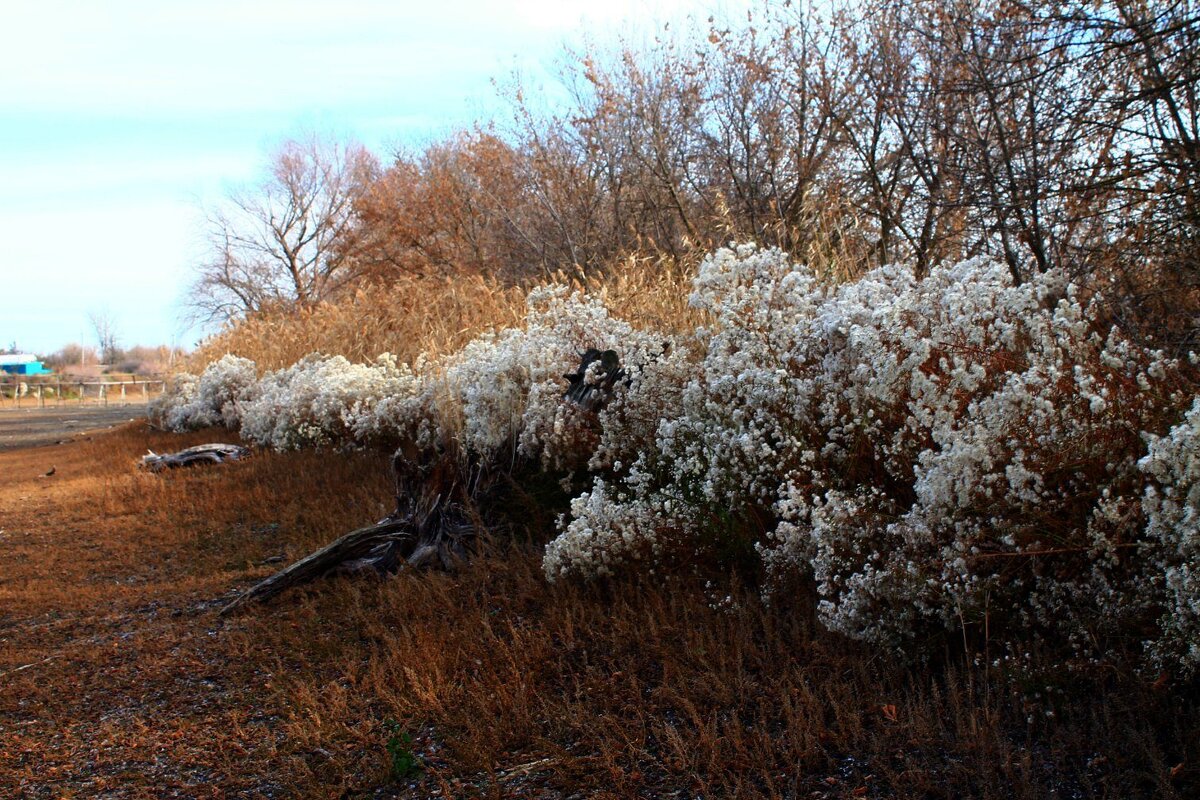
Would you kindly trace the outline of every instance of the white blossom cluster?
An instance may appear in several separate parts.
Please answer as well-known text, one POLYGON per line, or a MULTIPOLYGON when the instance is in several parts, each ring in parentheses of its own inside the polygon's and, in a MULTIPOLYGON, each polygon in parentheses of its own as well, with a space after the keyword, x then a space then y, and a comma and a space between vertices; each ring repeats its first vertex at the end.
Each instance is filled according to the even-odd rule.
POLYGON ((544 567, 548 575, 554 576, 569 569, 594 576, 612 575, 615 569, 633 562, 643 562, 652 566, 662 558, 664 548, 670 545, 671 537, 667 533, 670 528, 695 523, 691 518, 694 508, 672 496, 669 490, 635 499, 627 487, 611 487, 598 477, 591 490, 575 498, 571 504, 571 520, 562 534, 548 544, 544 558, 544 567))
POLYGON ((516 452, 552 467, 571 467, 581 459, 585 464, 595 443, 586 423, 572 406, 562 403, 567 374, 579 366, 581 354, 589 348, 618 350, 627 369, 646 362, 656 351, 657 340, 610 316, 606 307, 598 299, 588 299, 559 285, 534 290, 529 296, 525 326, 478 338, 446 362, 439 396, 450 398, 461 405, 461 442, 469 453, 484 459, 495 458, 501 451, 516 452))
POLYGON ((290 367, 269 373, 260 380, 257 396, 243 407, 241 434, 248 440, 282 450, 366 441, 388 432, 408 432, 413 408, 420 406, 422 383, 407 365, 398 365, 393 357, 385 353, 372 364, 355 364, 340 356, 309 355, 290 367))
POLYGON ((340 356, 310 355, 290 367, 258 376, 253 360, 227 355, 209 365, 200 376, 178 374, 151 412, 158 423, 171 430, 179 431, 219 425, 238 430, 249 441, 282 450, 311 446, 360 443, 378 439, 392 440, 416 434, 428 413, 424 384, 412 369, 385 353, 374 364, 355 364, 340 356))
MULTIPOLYGON (((701 268, 692 300, 713 322, 690 343, 645 366, 602 416, 603 434, 590 466, 611 473, 607 481, 577 500, 544 562, 548 577, 607 574, 623 560, 702 552, 732 517, 768 507, 776 523, 757 544, 771 573, 811 575, 819 593, 819 616, 828 627, 855 637, 900 646, 927 626, 1007 625, 1071 638, 1082 647, 1154 608, 1152 586, 1166 584, 1175 594, 1173 620, 1200 620, 1200 569, 1163 565, 1197 561, 1197 547, 1165 560, 1145 525, 1154 495, 1142 503, 1147 478, 1137 462, 1147 449, 1141 432, 1165 430, 1196 393, 1186 367, 1102 327, 1099 313, 1062 274, 1048 273, 1016 286, 1003 266, 980 259, 937 268, 921 278, 902 265, 879 269, 850 284, 828 288, 779 252, 740 248, 716 253, 701 268)), ((1185 447, 1166 458, 1178 467, 1185 447)))
POLYGON ((620 350, 623 364, 633 368, 660 353, 663 342, 611 317, 603 303, 553 285, 530 293, 525 326, 482 336, 437 364, 420 358, 415 365, 399 364, 387 353, 371 364, 354 364, 340 356, 309 355, 292 366, 256 378, 254 362, 228 355, 208 367, 200 377, 180 375, 160 402, 156 415, 169 429, 180 430, 220 424, 240 428, 243 438, 278 449, 360 443, 414 437, 426 443, 453 436, 470 456, 487 461, 520 454, 555 468, 586 464, 597 441, 593 421, 562 401, 567 375, 579 366, 581 353, 590 347, 620 350))
POLYGON ((173 379, 151 409, 151 416, 157 423, 170 430, 179 431, 221 425, 235 429, 240 425, 242 406, 256 395, 258 376, 254 361, 227 354, 220 359, 209 364, 200 376, 183 373, 173 379))
POLYGON ((1157 563, 1162 566, 1162 577, 1167 595, 1166 609, 1162 622, 1164 637, 1154 645, 1158 655, 1164 661, 1178 660, 1192 669, 1200 668, 1200 399, 1196 399, 1181 423, 1162 436, 1150 436, 1148 453, 1138 464, 1152 480, 1145 492, 1142 505, 1148 521, 1148 536, 1159 545, 1157 563))
POLYGON ((531 292, 525 325, 479 337, 453 356, 408 367, 385 356, 369 366, 315 355, 254 382, 252 363, 226 356, 198 378, 182 378, 158 410, 169 426, 239 425, 245 438, 279 448, 411 438, 422 444, 455 440, 470 458, 495 464, 519 458, 563 474, 591 473, 590 485, 574 499, 543 559, 550 580, 715 560, 732 536, 756 551, 779 587, 796 574, 812 579, 823 624, 850 636, 901 647, 931 627, 975 626, 1068 638, 1083 650, 1101 648, 1106 636, 1143 630, 1159 660, 1200 669, 1200 437, 1195 365, 1136 344, 1104 324, 1100 305, 1057 271, 1015 285, 1004 266, 980 259, 936 267, 923 276, 902 265, 880 268, 849 284, 830 286, 780 252, 745 246, 717 251, 701 265, 691 298, 706 324, 688 335, 665 336, 635 329, 611 315, 603 302, 553 286, 531 292), (563 402, 568 377, 587 348, 616 350, 626 374, 599 415, 563 402))

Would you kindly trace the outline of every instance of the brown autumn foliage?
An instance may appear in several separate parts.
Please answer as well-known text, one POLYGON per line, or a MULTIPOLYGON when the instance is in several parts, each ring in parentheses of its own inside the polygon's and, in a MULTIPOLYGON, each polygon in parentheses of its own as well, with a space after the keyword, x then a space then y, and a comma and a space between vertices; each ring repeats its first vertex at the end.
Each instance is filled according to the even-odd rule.
POLYGON ((561 77, 568 98, 553 108, 519 84, 510 89, 511 120, 476 127, 396 158, 382 171, 359 146, 314 140, 284 146, 259 192, 233 198, 231 216, 217 212, 212 224, 213 256, 202 268, 194 299, 206 313, 236 319, 283 305, 309 306, 351 295, 364 285, 433 276, 483 276, 517 285, 562 273, 577 278, 618 273, 630 260, 691 266, 705 253, 734 239, 779 247, 840 279, 890 261, 908 261, 922 272, 934 263, 985 254, 1005 262, 1016 280, 1056 266, 1107 290, 1114 321, 1171 347, 1193 341, 1200 203, 1200 21, 1191 0, 1005 0, 983 5, 965 0, 863 0, 829 5, 804 2, 767 7, 734 24, 712 19, 706 29, 665 29, 651 45, 593 46, 573 54, 561 77))
POLYGON ((1188 344, 1196 296, 1200 119, 1200 26, 1194 4, 1185 0, 1083 2, 1079 0, 1005 0, 984 6, 963 0, 867 0, 819 7, 807 2, 768 7, 736 25, 712 20, 706 30, 665 31, 651 46, 594 46, 576 54, 562 76, 570 100, 548 111, 519 85, 511 90, 512 122, 468 131, 399 158, 356 200, 355 264, 375 282, 409 274, 490 275, 506 282, 617 273, 631 257, 688 266, 715 247, 736 239, 780 247, 838 278, 884 263, 909 260, 921 272, 936 262, 986 254, 1006 262, 1015 279, 1057 266, 1107 289, 1115 321, 1169 344, 1188 344))
POLYGON ((365 240, 353 252, 365 277, 386 278, 401 274, 504 274, 513 264, 533 264, 534 248, 510 213, 528 202, 521 197, 522 184, 519 159, 513 148, 493 134, 475 130, 432 145, 415 158, 400 157, 358 200, 356 209, 365 240))
POLYGON ((1041 666, 1036 649, 1017 669, 991 666, 986 653, 952 653, 930 668, 907 671, 818 630, 807 608, 766 609, 752 589, 714 597, 683 579, 550 586, 542 579, 536 545, 551 523, 531 503, 525 542, 496 543, 455 573, 401 575, 381 581, 335 579, 248 614, 220 619, 215 610, 238 589, 350 527, 379 517, 388 493, 383 452, 262 454, 222 468, 150 474, 132 468, 139 454, 206 441, 213 432, 171 436, 136 425, 60 446, 0 453, 0 564, 0 795, 24 797, 708 797, 1190 797, 1198 789, 1196 697, 1153 676, 1041 666), (407 735, 423 768, 399 779, 389 775, 389 718, 407 735))

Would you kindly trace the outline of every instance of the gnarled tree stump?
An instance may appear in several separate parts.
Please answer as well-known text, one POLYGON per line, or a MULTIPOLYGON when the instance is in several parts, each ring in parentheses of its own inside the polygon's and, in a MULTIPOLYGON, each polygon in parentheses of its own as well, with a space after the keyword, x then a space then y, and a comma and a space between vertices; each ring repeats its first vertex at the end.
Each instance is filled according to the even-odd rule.
POLYGON ((453 456, 444 455, 431 463, 422 463, 412 459, 411 454, 402 449, 391 460, 396 486, 397 511, 377 523, 351 532, 257 584, 222 609, 221 613, 226 614, 251 601, 265 601, 293 587, 305 584, 329 574, 369 572, 384 574, 396 571, 406 565, 413 568, 440 567, 449 568, 456 560, 466 556, 469 542, 474 536, 479 522, 472 493, 482 488, 477 484, 469 489, 460 478, 460 468, 453 456))
POLYGON ((563 398, 586 411, 597 411, 611 399, 613 386, 627 374, 620 366, 618 354, 612 350, 601 351, 591 347, 581 355, 581 362, 577 371, 563 376, 570 384, 563 398))

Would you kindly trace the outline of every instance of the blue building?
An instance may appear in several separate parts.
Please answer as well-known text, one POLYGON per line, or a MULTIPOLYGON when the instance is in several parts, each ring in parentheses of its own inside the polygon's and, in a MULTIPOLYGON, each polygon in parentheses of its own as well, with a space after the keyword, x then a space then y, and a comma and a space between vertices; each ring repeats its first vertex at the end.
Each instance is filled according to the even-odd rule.
POLYGON ((51 373, 36 356, 25 354, 5 354, 0 356, 0 372, 19 375, 35 375, 51 373))

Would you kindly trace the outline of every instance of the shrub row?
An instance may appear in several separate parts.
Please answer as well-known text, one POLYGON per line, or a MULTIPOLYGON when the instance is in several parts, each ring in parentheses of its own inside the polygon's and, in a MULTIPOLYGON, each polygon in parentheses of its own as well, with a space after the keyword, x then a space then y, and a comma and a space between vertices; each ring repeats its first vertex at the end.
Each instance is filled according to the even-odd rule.
POLYGON ((1052 270, 1015 285, 1007 267, 984 259, 939 266, 921 278, 905 265, 879 268, 850 284, 828 285, 778 251, 746 247, 715 252, 701 267, 689 299, 705 323, 684 336, 639 330, 612 316, 602 302, 555 286, 532 291, 525 325, 478 338, 453 355, 404 365, 385 355, 370 365, 317 355, 259 378, 254 363, 228 355, 197 376, 181 376, 156 409, 162 424, 178 429, 216 424, 239 428, 245 438, 277 448, 412 439, 429 448, 453 440, 470 458, 498 464, 517 457, 547 470, 587 478, 545 552, 544 567, 550 580, 598 578, 619 571, 722 567, 730 552, 751 553, 762 567, 769 593, 813 587, 820 620, 832 630, 913 654, 931 632, 957 628, 1011 644, 1039 639, 1069 644, 1074 655, 1096 659, 1118 643, 1144 644, 1150 663, 1191 671, 1200 666, 1200 413, 1194 359, 1176 359, 1130 340, 1104 321, 1101 301, 1052 270), (588 347, 617 350, 629 376, 597 417, 562 402, 565 378, 588 347))

